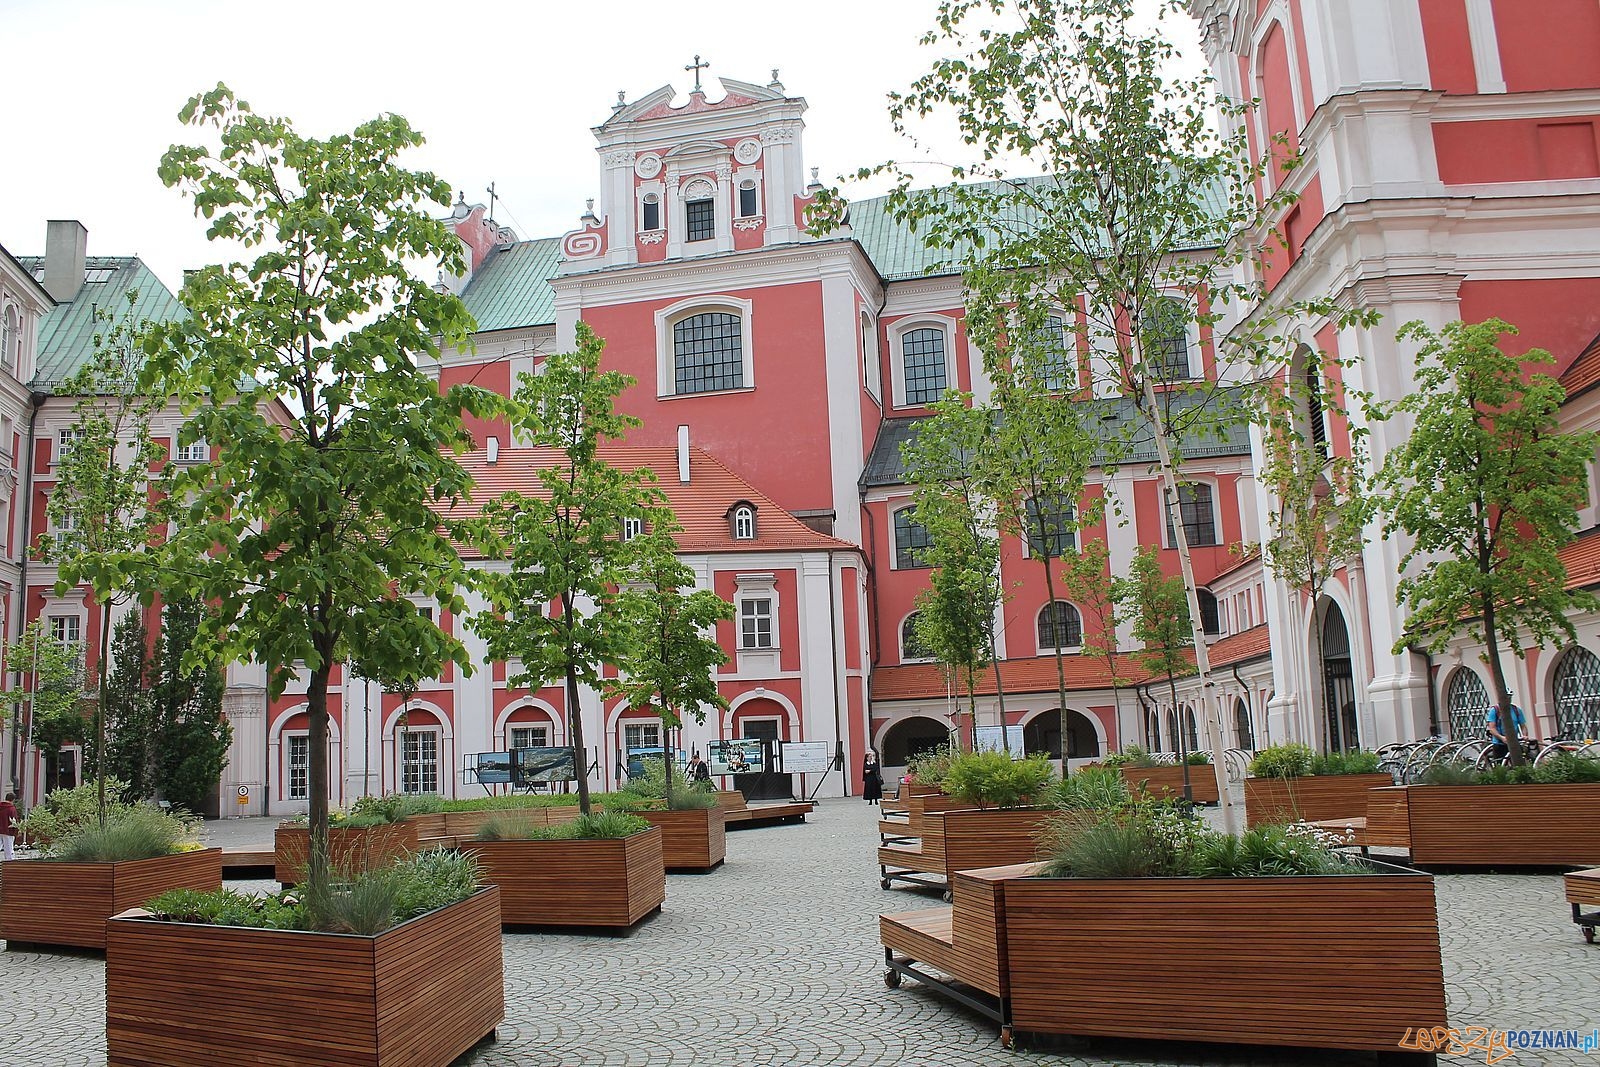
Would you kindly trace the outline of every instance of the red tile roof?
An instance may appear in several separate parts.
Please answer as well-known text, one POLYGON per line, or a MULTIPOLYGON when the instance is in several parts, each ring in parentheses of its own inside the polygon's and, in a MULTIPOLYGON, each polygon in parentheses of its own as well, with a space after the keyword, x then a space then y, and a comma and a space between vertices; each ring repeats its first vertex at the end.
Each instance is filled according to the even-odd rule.
MULTIPOLYGON (((936 664, 911 664, 876 668, 871 677, 871 698, 875 701, 942 698, 947 693, 945 675, 936 664)), ((1006 660, 1000 667, 1007 693, 1047 693, 1057 690, 1058 680, 1054 656, 1006 660)), ((1262 625, 1218 640, 1209 646, 1212 668, 1225 667, 1259 658, 1270 651, 1269 627, 1262 625)), ((1074 691, 1110 689, 1110 670, 1103 659, 1077 654, 1063 656, 1067 688, 1074 691)), ((1143 684, 1152 679, 1140 668, 1135 652, 1119 655, 1118 670, 1126 685, 1143 684)), ((974 687, 979 695, 992 696, 996 692, 993 669, 982 672, 974 687)))
POLYGON ((1600 383, 1600 335, 1597 335, 1558 379, 1565 390, 1567 398, 1571 399, 1587 391, 1600 383))
MULTIPOLYGON (((679 482, 676 448, 611 445, 601 447, 601 458, 618 469, 648 468, 653 471, 683 531, 679 536, 679 551, 716 553, 780 550, 858 550, 855 545, 811 530, 705 450, 690 447, 690 483, 679 482), (753 541, 733 539, 727 515, 734 504, 742 500, 755 506, 757 513, 757 538, 753 541)), ((488 464, 482 451, 461 460, 475 481, 472 500, 480 506, 511 490, 535 495, 540 487, 536 471, 560 465, 561 454, 554 449, 501 447, 496 464, 488 464)))
POLYGON ((1581 533, 1572 541, 1560 549, 1558 554, 1567 572, 1566 589, 1583 588, 1600 585, 1600 527, 1581 533))

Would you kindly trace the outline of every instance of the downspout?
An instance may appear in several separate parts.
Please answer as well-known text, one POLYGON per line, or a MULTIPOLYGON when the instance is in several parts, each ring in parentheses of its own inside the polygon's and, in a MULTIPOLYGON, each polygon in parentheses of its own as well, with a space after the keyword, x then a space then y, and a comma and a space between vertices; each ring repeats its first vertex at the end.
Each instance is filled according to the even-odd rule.
POLYGON ((866 493, 864 486, 860 492, 861 501, 860 506, 868 528, 867 545, 864 561, 866 568, 869 616, 871 620, 870 634, 871 642, 870 662, 872 667, 877 667, 881 660, 880 621, 876 594, 875 567, 876 540, 875 519, 865 499, 866 493))
MULTIPOLYGON (((1140 734, 1143 738, 1143 731, 1148 727, 1150 720, 1150 710, 1144 686, 1133 686, 1140 708, 1142 719, 1140 734)), ((1156 719, 1158 734, 1151 745, 1151 738, 1144 737, 1147 744, 1151 746, 1149 751, 1159 751, 1161 742, 1159 734, 1160 722, 1160 717, 1158 713, 1156 719)))
MULTIPOLYGON (((20 554, 19 573, 18 610, 13 621, 15 638, 20 641, 24 631, 27 612, 29 541, 31 534, 34 470, 34 454, 37 415, 48 398, 46 393, 35 391, 30 394, 30 407, 25 455, 21 458, 24 468, 24 494, 22 524, 22 550, 20 554)), ((10 778, 18 797, 21 810, 26 812, 29 795, 23 787, 22 746, 22 725, 19 717, 13 726, 10 759, 10 778)), ((31 731, 33 708, 30 700, 28 711, 31 731)))
POLYGON ((1430 736, 1438 737, 1442 735, 1437 703, 1437 697, 1434 674, 1435 666, 1432 654, 1425 650, 1414 646, 1408 646, 1409 651, 1424 658, 1428 694, 1429 728, 1430 736))
MULTIPOLYGON (((836 588, 834 572, 834 553, 831 549, 827 552, 829 587, 830 624, 830 660, 834 672, 833 704, 836 744, 842 779, 842 796, 851 797, 849 767, 845 757, 845 739, 843 733, 840 694, 840 686, 846 683, 840 663, 837 631, 838 623, 836 588)), ((866 734, 870 738, 870 717, 866 734)))

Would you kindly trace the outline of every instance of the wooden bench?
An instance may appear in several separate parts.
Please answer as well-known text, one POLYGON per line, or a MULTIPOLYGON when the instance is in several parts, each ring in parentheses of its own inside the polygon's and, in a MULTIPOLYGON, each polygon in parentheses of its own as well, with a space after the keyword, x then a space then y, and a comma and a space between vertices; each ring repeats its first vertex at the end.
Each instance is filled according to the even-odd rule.
POLYGON ((275 851, 270 849, 263 850, 223 849, 221 857, 221 863, 224 878, 242 878, 257 877, 275 867, 275 851))
POLYGON ((1600 924, 1600 867, 1567 874, 1564 879, 1566 899, 1571 905, 1573 922, 1579 925, 1586 941, 1592 944, 1596 941, 1596 929, 1600 924), (1595 910, 1586 912, 1582 909, 1586 905, 1595 910))
POLYGON ((929 814, 971 808, 971 802, 958 799, 942 793, 930 792, 914 795, 908 799, 905 820, 879 820, 880 839, 886 842, 893 840, 914 840, 921 836, 924 817, 929 814))
POLYGON ((731 830, 805 821, 806 816, 814 810, 815 804, 809 801, 765 803, 750 807, 741 791, 717 791, 717 807, 723 811, 727 830, 731 830))
POLYGON ((1038 851, 1038 835, 1054 812, 1050 809, 1021 808, 1015 809, 968 809, 926 813, 922 820, 922 835, 918 841, 886 842, 878 848, 881 888, 888 889, 896 882, 946 890, 947 897, 952 890, 954 873, 966 870, 994 867, 1034 860, 1038 851))

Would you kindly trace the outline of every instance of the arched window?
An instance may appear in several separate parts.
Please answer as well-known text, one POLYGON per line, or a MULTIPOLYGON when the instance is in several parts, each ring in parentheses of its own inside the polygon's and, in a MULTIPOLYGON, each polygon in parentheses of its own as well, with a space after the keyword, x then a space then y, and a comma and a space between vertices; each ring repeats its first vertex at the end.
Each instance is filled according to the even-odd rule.
MULTIPOLYGON (((1202 482, 1180 484, 1178 506, 1188 545, 1192 547, 1214 546, 1219 543, 1216 526, 1212 485, 1202 482)), ((1169 499, 1166 520, 1166 528, 1169 547, 1176 547, 1176 537, 1173 525, 1171 504, 1169 499)))
POLYGON ((893 518, 896 569, 911 569, 931 566, 925 560, 925 552, 932 545, 927 529, 914 518, 914 507, 904 507, 894 513, 893 518))
POLYGON ((1028 543, 1030 552, 1037 557, 1059 558, 1076 549, 1076 511, 1073 502, 1059 495, 1036 498, 1029 497, 1025 503, 1028 543))
POLYGON ((1459 669, 1452 675, 1447 689, 1445 703, 1451 736, 1456 740, 1472 739, 1483 735, 1490 701, 1480 678, 1472 669, 1463 667, 1459 669))
POLYGON ((655 193, 647 193, 642 199, 641 231, 655 231, 661 229, 660 196, 655 193))
POLYGON ((1312 451, 1324 464, 1329 460, 1328 427, 1319 370, 1315 356, 1307 349, 1304 354, 1306 362, 1302 372, 1302 381, 1307 428, 1307 440, 1312 451))
POLYGON ((1162 742, 1159 715, 1154 711, 1148 711, 1144 718, 1144 742, 1147 750, 1153 752, 1162 750, 1162 742))
POLYGON ((1200 588, 1197 593, 1202 631, 1207 635, 1219 635, 1222 631, 1219 603, 1217 599, 1210 591, 1200 588))
POLYGON ((1187 306, 1184 301, 1174 297, 1158 297, 1145 308, 1142 318, 1141 341, 1143 345, 1146 372, 1161 380, 1184 379, 1191 377, 1188 328, 1190 318, 1187 306))
POLYGON ((1579 740, 1600 738, 1600 659, 1584 647, 1573 647, 1562 658, 1554 673, 1554 692, 1558 734, 1566 739, 1579 740))
POLYGON ((17 368, 20 349, 20 322, 18 314, 14 306, 7 306, 4 313, 3 326, 0 326, 0 368, 12 372, 17 368))
POLYGON ((1243 699, 1236 699, 1234 711, 1237 744, 1240 749, 1253 750, 1255 746, 1253 727, 1248 706, 1243 699))
POLYGON ((743 384, 742 324, 739 315, 723 312, 706 312, 689 316, 673 324, 674 387, 677 394, 698 393, 741 388, 743 384))
POLYGON ((1072 604, 1064 601, 1055 601, 1041 609, 1037 622, 1038 649, 1042 653, 1046 651, 1079 647, 1082 641, 1082 625, 1080 613, 1072 604))
POLYGON ((730 516, 732 537, 736 540, 754 540, 756 536, 756 511, 753 505, 746 503, 740 503, 731 510, 730 516))
POLYGON ((904 619, 901 628, 901 661, 906 662, 928 660, 933 658, 918 634, 916 625, 921 612, 913 612, 904 619))
POLYGON ((939 400, 945 391, 947 380, 945 342, 944 330, 936 328, 920 328, 905 333, 901 339, 906 403, 910 405, 929 404, 939 400))
POLYGON ((1185 731, 1187 743, 1187 751, 1191 752, 1196 751, 1200 748, 1196 716, 1193 707, 1185 706, 1184 711, 1185 731))

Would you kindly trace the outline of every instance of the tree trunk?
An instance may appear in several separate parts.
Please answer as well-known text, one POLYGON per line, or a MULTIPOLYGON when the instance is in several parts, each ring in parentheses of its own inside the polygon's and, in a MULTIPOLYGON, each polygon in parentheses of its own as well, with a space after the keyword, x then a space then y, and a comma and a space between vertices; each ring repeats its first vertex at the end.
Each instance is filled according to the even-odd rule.
POLYGON ((663 699, 661 721, 663 744, 664 782, 665 798, 670 809, 670 801, 672 782, 672 731, 669 725, 667 715, 668 709, 663 699))
POLYGON ((574 758, 574 768, 578 786, 579 806, 582 814, 587 815, 591 813, 591 805, 588 778, 589 773, 579 698, 578 685, 575 667, 569 660, 565 673, 566 693, 570 736, 574 758))
POLYGON ((1493 602, 1486 597, 1483 603, 1484 628, 1486 649, 1483 658, 1489 667, 1500 727, 1508 750, 1507 760, 1511 766, 1521 766, 1524 762, 1521 747, 1521 738, 1511 711, 1511 697, 1507 687, 1499 650, 1498 632, 1493 602))
MULTIPOLYGON (((1054 635, 1054 655, 1058 684, 1058 719, 1062 741, 1061 772, 1064 779, 1067 772, 1067 757, 1065 741, 1065 720, 1067 696, 1067 687, 1065 678, 1064 655, 1061 648, 1063 635, 1058 631, 1054 635)), ((1046 550, 1041 555, 1049 608, 1053 630, 1057 621, 1054 610, 1055 597, 1053 575, 1050 565, 1051 556, 1046 550)), ((1046 534, 1043 528, 1042 508, 1035 507, 1040 513, 1040 543, 1044 545, 1046 534)))
POLYGON ((320 665, 311 674, 307 695, 308 737, 308 790, 309 794, 308 835, 309 839, 306 896, 320 900, 327 887, 329 872, 328 838, 329 816, 329 723, 328 692, 332 666, 331 657, 325 656, 320 665))
POLYGON ((1313 596, 1311 608, 1311 682, 1309 695, 1320 750, 1326 753, 1332 750, 1332 735, 1329 709, 1325 706, 1326 672, 1323 650, 1321 615, 1318 609, 1317 597, 1313 596))
POLYGON ((1182 769, 1183 793, 1186 802, 1193 804, 1193 792, 1188 761, 1187 732, 1187 723, 1183 708, 1178 703, 1174 676, 1169 670, 1167 677, 1169 684, 1169 693, 1173 706, 1173 713, 1176 726, 1179 762, 1182 769))
POLYGON ((98 820, 101 827, 105 827, 107 812, 106 783, 107 712, 108 684, 108 662, 111 645, 109 629, 111 604, 108 597, 101 605, 100 650, 97 667, 98 679, 98 695, 96 719, 96 761, 98 820))
POLYGON ((1001 734, 1002 750, 1010 757, 1009 738, 1003 682, 1001 674, 1001 665, 997 657, 992 659, 997 692, 997 700, 1001 734))

